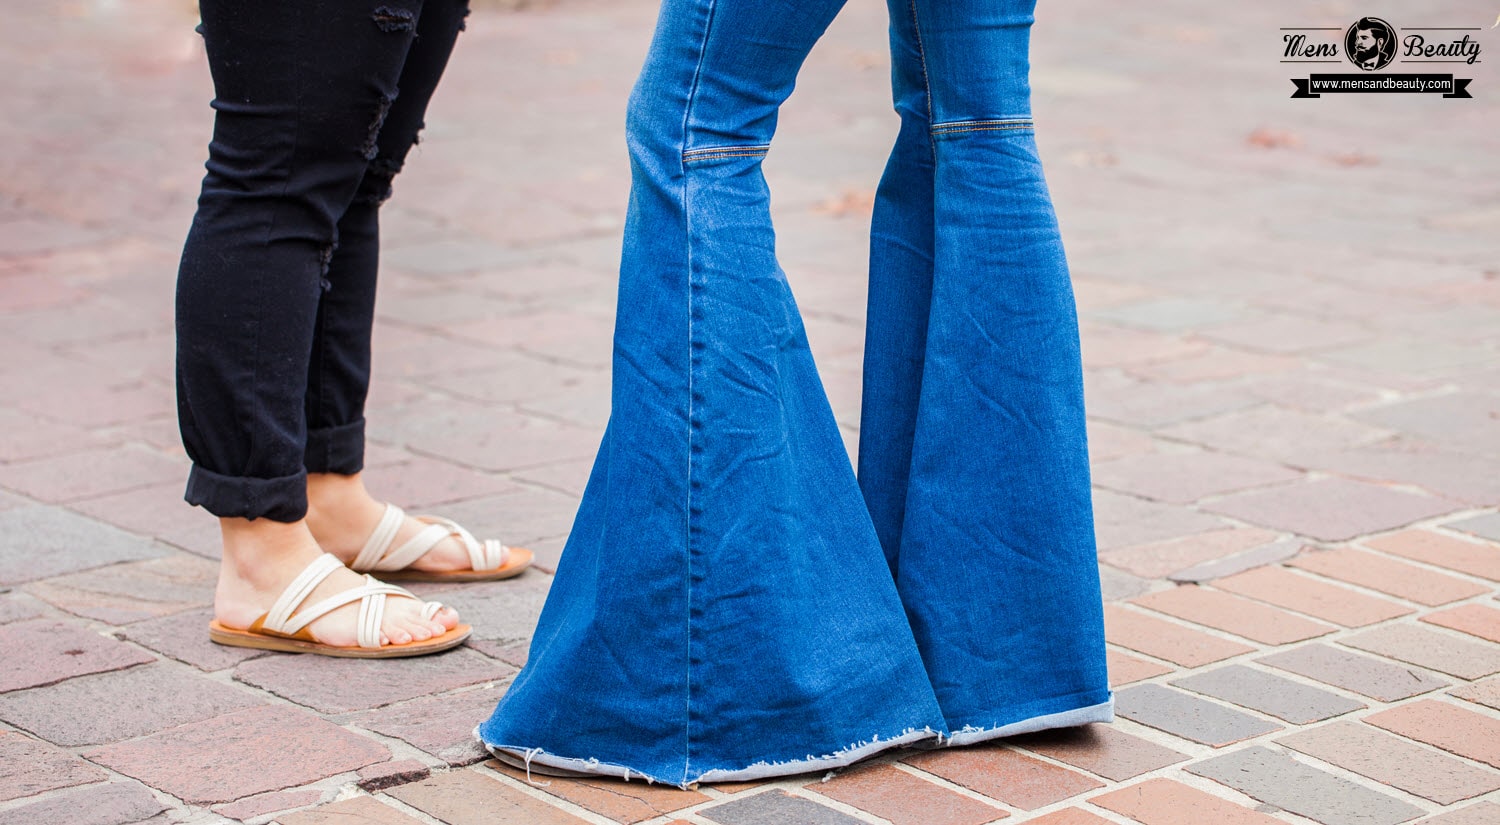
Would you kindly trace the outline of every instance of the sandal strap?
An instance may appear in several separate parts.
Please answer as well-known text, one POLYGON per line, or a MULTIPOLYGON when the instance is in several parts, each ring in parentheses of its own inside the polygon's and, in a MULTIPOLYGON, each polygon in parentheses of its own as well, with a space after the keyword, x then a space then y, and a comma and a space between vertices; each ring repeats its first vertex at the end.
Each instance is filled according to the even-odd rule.
POLYGON ((477 572, 485 572, 498 569, 503 566, 509 555, 509 547, 494 539, 488 539, 482 542, 476 539, 469 531, 450 519, 437 516, 418 516, 418 518, 443 527, 452 535, 458 538, 468 552, 472 569, 477 572))
POLYGON ((500 569, 508 560, 510 548, 494 538, 480 542, 467 530, 452 520, 436 516, 415 517, 430 524, 393 551, 391 546, 406 517, 406 513, 397 505, 387 503, 381 519, 349 567, 362 573, 403 570, 449 536, 456 537, 468 552, 472 570, 482 572, 500 569))
POLYGON ((375 570, 399 570, 407 567, 438 544, 449 537, 450 531, 441 525, 431 524, 421 530, 407 542, 384 557, 376 566, 375 570))
POLYGON ((415 599, 414 595, 402 588, 381 582, 366 574, 366 583, 331 596, 299 612, 280 628, 272 627, 268 628, 292 635, 317 619, 338 608, 357 600, 362 600, 356 636, 360 647, 380 647, 379 634, 387 595, 403 596, 415 599))
POLYGON ((272 606, 265 619, 264 626, 272 630, 281 631, 299 605, 308 598, 313 591, 326 577, 343 565, 336 556, 324 552, 312 562, 287 585, 272 606))
POLYGON ((405 513, 397 506, 387 502, 381 519, 354 560, 349 566, 357 572, 368 572, 379 569, 393 569, 379 567, 387 551, 405 520, 405 513))

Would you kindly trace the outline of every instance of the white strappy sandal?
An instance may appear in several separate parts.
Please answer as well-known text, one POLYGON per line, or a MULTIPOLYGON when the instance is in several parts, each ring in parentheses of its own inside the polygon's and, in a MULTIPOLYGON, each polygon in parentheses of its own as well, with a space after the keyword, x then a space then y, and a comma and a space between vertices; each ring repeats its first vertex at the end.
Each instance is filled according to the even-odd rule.
POLYGON ((429 525, 399 547, 392 549, 396 535, 404 523, 407 514, 399 507, 388 502, 381 519, 363 547, 349 567, 358 573, 378 572, 387 581, 424 582, 474 582, 506 579, 519 574, 531 565, 535 555, 528 548, 509 547, 494 539, 479 541, 465 529, 449 519, 433 516, 414 516, 429 525), (440 572, 410 569, 410 564, 448 537, 456 537, 468 552, 472 569, 440 572))
MULTIPOLYGON (((210 640, 220 644, 275 651, 308 652, 340 657, 377 658, 414 656, 449 649, 462 643, 473 632, 470 625, 460 624, 442 634, 423 641, 381 645, 381 629, 387 596, 417 599, 415 595, 405 589, 387 584, 367 575, 363 584, 329 597, 304 609, 297 609, 327 576, 345 565, 336 557, 325 552, 307 566, 283 591, 269 611, 258 618, 245 630, 229 628, 215 619, 209 625, 210 640), (355 601, 360 601, 356 638, 358 646, 338 646, 319 642, 307 628, 310 623, 336 609, 355 601)), ((438 601, 423 602, 421 617, 429 621, 444 606, 438 601)))

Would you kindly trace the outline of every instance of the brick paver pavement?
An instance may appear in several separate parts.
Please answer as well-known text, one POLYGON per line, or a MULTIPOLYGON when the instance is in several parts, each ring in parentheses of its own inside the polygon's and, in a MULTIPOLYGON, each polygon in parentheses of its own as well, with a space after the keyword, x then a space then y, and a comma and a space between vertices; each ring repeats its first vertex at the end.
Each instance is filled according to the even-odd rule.
MULTIPOLYGON (((511 582, 443 590, 478 629, 466 648, 419 662, 355 662, 217 648, 204 637, 218 547, 212 520, 180 502, 185 465, 172 418, 172 281, 210 130, 210 89, 190 0, 4 2, 0 209, 0 823, 121 823, 831 823, 1096 825, 1500 823, 1500 192, 1500 85, 1493 3, 1440 1, 1388 14, 1397 26, 1471 26, 1487 53, 1455 73, 1473 77, 1473 100, 1378 94, 1291 101, 1279 27, 1343 26, 1376 9, 1343 2, 1124 6, 1093 0, 1043 0, 1036 36, 1034 88, 1039 139, 1067 242, 1082 316, 1100 545, 1118 722, 947 752, 898 751, 836 774, 683 790, 616 781, 537 781, 485 759, 468 737, 518 669, 606 416, 618 245, 627 186, 622 109, 655 17, 652 0, 480 4, 387 216, 369 471, 378 492, 539 550, 541 568, 511 582)), ((868 205, 896 124, 889 107, 882 4, 851 4, 810 59, 766 167, 776 200, 780 247, 850 449, 856 439, 868 205)))

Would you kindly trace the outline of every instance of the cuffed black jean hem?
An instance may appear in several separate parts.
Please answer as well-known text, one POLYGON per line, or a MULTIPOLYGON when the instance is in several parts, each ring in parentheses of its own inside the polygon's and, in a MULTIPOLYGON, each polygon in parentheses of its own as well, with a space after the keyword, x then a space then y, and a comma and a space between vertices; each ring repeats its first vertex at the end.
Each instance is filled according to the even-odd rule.
POLYGON ((306 471, 302 470, 293 475, 276 478, 256 478, 221 475, 194 464, 190 470, 185 497, 188 503, 203 507, 217 517, 254 519, 263 517, 278 522, 293 523, 305 517, 307 512, 306 471))
POLYGON ((365 440, 365 420, 362 418, 354 422, 325 428, 311 429, 307 432, 304 466, 307 472, 351 475, 360 472, 363 468, 365 440))

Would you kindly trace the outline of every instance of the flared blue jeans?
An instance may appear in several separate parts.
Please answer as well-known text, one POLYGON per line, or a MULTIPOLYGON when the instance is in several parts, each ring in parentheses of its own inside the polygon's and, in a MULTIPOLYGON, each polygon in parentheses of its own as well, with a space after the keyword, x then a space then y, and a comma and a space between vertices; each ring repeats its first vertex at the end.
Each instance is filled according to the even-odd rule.
POLYGON ((810 351, 798 308, 777 260, 762 161, 800 66, 844 1, 665 0, 648 57, 629 104, 627 135, 633 171, 614 336, 611 415, 524 668, 477 735, 486 745, 541 765, 687 785, 825 769, 921 739, 955 746, 1020 732, 1112 720, 1091 506, 1076 312, 1059 231, 1037 154, 1030 108, 1028 45, 1034 3, 1023 0, 890 0, 894 98, 902 122, 874 210, 858 474, 852 468, 810 351))

